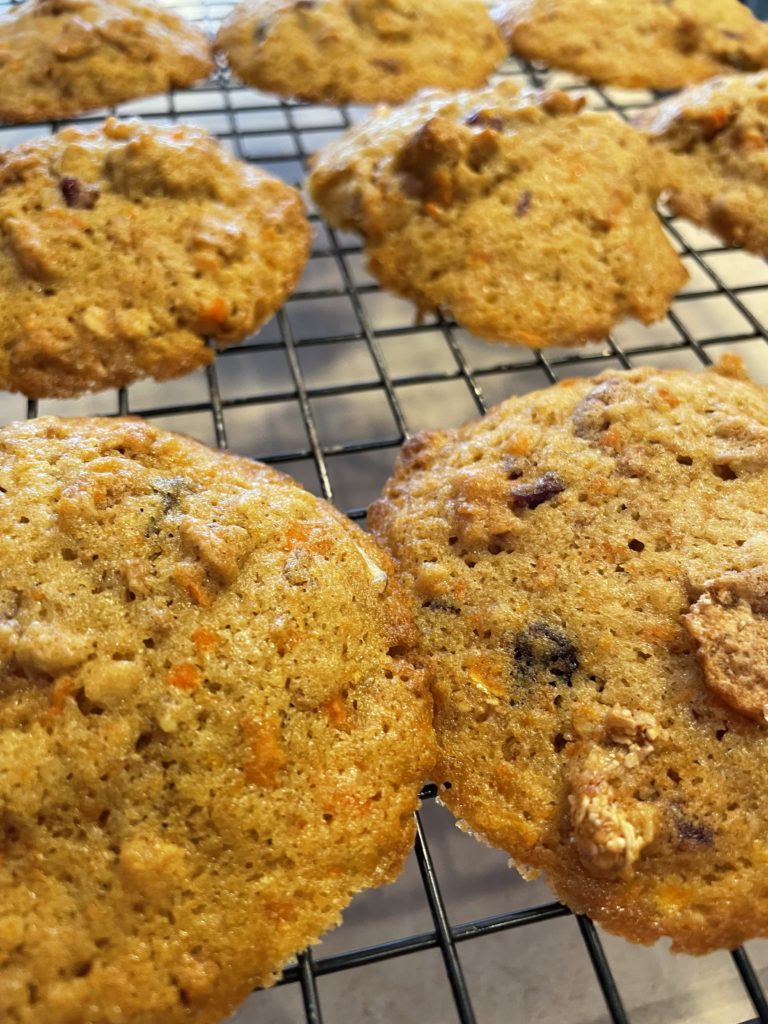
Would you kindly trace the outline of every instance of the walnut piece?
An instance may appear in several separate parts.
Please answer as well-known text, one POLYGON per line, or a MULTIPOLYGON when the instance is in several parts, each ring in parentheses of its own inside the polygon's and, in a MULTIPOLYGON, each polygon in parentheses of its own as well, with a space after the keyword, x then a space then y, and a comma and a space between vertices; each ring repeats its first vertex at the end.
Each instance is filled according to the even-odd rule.
POLYGON ((735 710, 761 723, 768 722, 768 564, 738 572, 729 572, 705 584, 704 591, 683 619, 685 627, 696 643, 705 683, 709 689, 735 710))
POLYGON ((625 773, 638 766, 652 754, 656 744, 664 740, 665 735, 652 715, 616 706, 606 711, 596 736, 590 741, 586 755, 573 777, 569 802, 575 843, 582 864, 593 877, 616 880, 630 878, 643 849, 654 839, 656 828, 656 812, 654 807, 635 800, 628 803, 619 796, 619 787, 625 773))

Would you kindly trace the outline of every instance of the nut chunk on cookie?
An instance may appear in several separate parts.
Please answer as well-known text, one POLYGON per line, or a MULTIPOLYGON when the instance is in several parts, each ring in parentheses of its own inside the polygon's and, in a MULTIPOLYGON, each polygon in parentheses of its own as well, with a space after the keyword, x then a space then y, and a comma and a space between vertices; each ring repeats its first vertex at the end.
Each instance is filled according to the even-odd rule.
POLYGON ((204 33, 172 12, 144 0, 26 0, 0 18, 0 121, 17 122, 57 119, 173 88, 190 86, 213 70, 209 41, 204 33))
POLYGON ((513 52, 529 59, 542 60, 558 68, 564 68, 605 84, 663 90, 677 89, 732 70, 750 71, 768 67, 768 28, 738 0, 494 0, 493 13, 513 52))
POLYGON ((764 713, 768 698, 768 390, 751 383, 733 355, 711 372, 662 371, 646 368, 569 380, 543 391, 510 399, 461 429, 421 434, 408 441, 382 497, 369 510, 369 523, 418 601, 419 650, 432 679, 438 752, 436 782, 446 784, 442 799, 471 831, 507 852, 527 877, 543 872, 562 901, 630 940, 648 943, 667 935, 681 952, 702 953, 768 934, 768 722, 764 713))
POLYGON ((263 324, 292 291, 308 256, 310 230, 298 192, 259 170, 236 160, 206 132, 192 127, 163 128, 112 119, 90 131, 70 127, 49 138, 20 145, 0 155, 0 386, 32 397, 73 396, 86 391, 125 385, 145 375, 163 379, 181 375, 212 360, 206 337, 226 346, 239 342, 263 324))
POLYGON ((243 0, 217 34, 216 45, 243 81, 266 90, 316 101, 341 102, 403 102, 424 86, 451 89, 481 86, 505 54, 505 45, 482 0, 243 0))
POLYGON ((340 913, 358 891, 395 880, 412 845, 420 787, 433 762, 432 707, 424 672, 413 661, 413 610, 387 556, 353 523, 279 472, 133 420, 43 418, 0 428, 0 907, 0 1020, 5 1024, 220 1024, 255 987, 274 984, 288 958, 340 922, 340 913))
POLYGON ((662 317, 688 275, 665 237, 653 207, 658 192, 646 142, 613 115, 582 111, 583 102, 560 92, 518 89, 509 81, 490 89, 454 95, 426 92, 402 108, 379 111, 316 155, 308 185, 319 208, 334 226, 362 233, 371 271, 385 286, 415 302, 422 311, 439 308, 449 311, 461 324, 487 340, 517 342, 537 348, 602 340, 617 322, 630 315, 649 323, 662 317))
POLYGON ((768 72, 745 76, 725 76, 686 91, 644 111, 635 118, 635 126, 643 132, 652 144, 661 182, 668 191, 668 202, 673 211, 711 230, 727 243, 740 245, 763 256, 768 256, 768 72))
POLYGON ((686 627, 697 644, 706 684, 729 705, 743 714, 763 722, 768 722, 768 565, 740 572, 732 572, 708 583, 706 589, 685 618, 686 627))

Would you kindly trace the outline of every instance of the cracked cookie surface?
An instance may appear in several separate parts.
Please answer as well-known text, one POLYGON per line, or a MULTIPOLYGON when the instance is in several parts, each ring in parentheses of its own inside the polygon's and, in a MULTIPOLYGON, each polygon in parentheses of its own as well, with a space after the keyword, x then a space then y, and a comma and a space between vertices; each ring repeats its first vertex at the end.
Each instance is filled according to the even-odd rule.
POLYGON ((662 182, 668 190, 668 202, 674 213, 686 217, 719 235, 726 243, 740 245, 763 256, 768 256, 768 71, 748 76, 724 76, 688 90, 644 111, 633 122, 653 144, 662 182))
POLYGON ((506 48, 482 0, 244 0, 218 32, 216 45, 243 81, 266 90, 310 100, 332 102, 402 102, 424 87, 452 89, 482 85, 504 56, 506 48))
POLYGON ((630 315, 649 323, 662 317, 687 274, 665 236, 653 207, 658 191, 647 142, 612 115, 582 111, 582 102, 558 91, 522 90, 507 81, 493 88, 457 94, 425 93, 401 108, 379 111, 316 154, 309 184, 314 201, 334 227, 357 231, 364 237, 370 270, 387 288, 415 302, 422 312, 438 308, 449 311, 460 324, 487 340, 517 342, 538 348, 603 340, 615 323, 630 315))
POLYGON ((432 766, 431 704, 422 673, 407 661, 414 637, 411 607, 394 578, 389 558, 349 520, 278 472, 137 421, 44 418, 0 429, 0 1017, 5 1024, 78 1024, 218 1023, 257 985, 273 984, 290 955, 340 920, 340 912, 359 889, 392 881, 411 847, 420 782, 432 766))
POLYGON ((673 90, 731 71, 754 71, 768 66, 768 27, 737 0, 497 0, 492 11, 514 53, 586 76, 599 83, 635 88, 673 90))
POLYGON ((675 949, 699 954, 768 934, 768 801, 762 781, 768 765, 768 391, 748 381, 736 357, 727 357, 715 372, 635 370, 564 382, 541 392, 511 399, 459 430, 420 434, 407 442, 382 498, 370 508, 369 523, 417 599, 422 652, 432 675, 438 748, 438 783, 450 783, 442 797, 467 829, 508 852, 524 875, 544 872, 561 900, 627 938, 646 943, 670 935, 675 949))
POLYGON ((27 0, 0 17, 0 121, 21 122, 56 119, 163 91, 190 86, 213 71, 210 44, 204 33, 172 12, 142 0, 27 0))
POLYGON ((23 144, 0 155, 0 387, 37 397, 65 397, 128 383, 147 375, 161 380, 178 376, 210 362, 214 355, 205 338, 224 346, 238 343, 262 325, 293 290, 309 254, 310 228, 298 192, 250 165, 239 162, 203 130, 186 126, 163 128, 111 119, 95 130, 65 129, 50 138, 23 144))

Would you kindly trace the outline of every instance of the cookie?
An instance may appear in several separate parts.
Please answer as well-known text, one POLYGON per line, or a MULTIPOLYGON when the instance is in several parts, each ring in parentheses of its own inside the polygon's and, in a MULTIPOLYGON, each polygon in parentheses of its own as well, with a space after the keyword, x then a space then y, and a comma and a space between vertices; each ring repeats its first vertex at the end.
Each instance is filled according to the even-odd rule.
POLYGON ((173 13, 144 0, 29 0, 11 8, 0 20, 0 120, 17 123, 61 118, 178 87, 189 87, 213 71, 210 44, 205 34, 173 13))
POLYGON ((730 71, 754 71, 768 66, 768 28, 738 0, 497 0, 492 11, 514 54, 581 74, 599 83, 635 88, 676 89, 730 71))
POLYGON ((434 677, 435 721, 439 749, 436 782, 448 784, 443 797, 465 828, 507 851, 527 878, 543 871, 560 899, 619 934, 644 944, 669 935, 676 950, 699 954, 768 934, 768 799, 763 782, 768 763, 768 391, 740 378, 740 362, 731 356, 719 374, 643 369, 569 381, 504 403, 463 429, 419 435, 407 442, 393 477, 369 514, 374 534, 391 553, 404 581, 418 597, 422 653, 434 677))
POLYGON ((241 341, 263 324, 294 289, 309 254, 310 230, 298 192, 259 170, 240 162, 204 131, 184 126, 164 128, 112 119, 92 130, 68 128, 51 137, 23 144, 0 155, 0 386, 32 397, 67 396, 128 383, 147 375, 161 380, 183 374, 212 360, 214 352, 204 341, 208 337, 224 347, 241 341))
POLYGON ((262 89, 309 100, 331 102, 403 102, 423 87, 455 88, 481 86, 505 55, 506 47, 482 0, 243 0, 220 30, 215 44, 242 80, 262 89))
POLYGON ((635 118, 636 127, 645 132, 653 145, 662 170, 663 181, 669 188, 668 202, 673 211, 713 231, 727 243, 741 245, 761 255, 768 255, 768 73, 762 72, 754 75, 721 77, 688 90, 643 112, 635 118))
POLYGON ((560 92, 518 89, 509 81, 492 88, 450 96, 440 93, 425 94, 400 109, 379 111, 316 155, 309 184, 314 201, 333 226, 362 233, 372 274, 391 290, 415 302, 422 312, 436 308, 449 311, 459 323, 488 340, 524 343, 535 348, 602 340, 619 320, 632 315, 648 323, 662 317, 687 275, 665 236, 652 206, 658 192, 646 142, 613 115, 582 111, 583 102, 560 92))
POLYGON ((349 520, 278 472, 137 421, 45 418, 0 429, 0 801, 3 827, 0 842, 0 1017, 8 1024, 132 1024, 221 1021, 254 986, 272 984, 290 955, 340 920, 340 911, 358 890, 394 880, 412 844, 419 787, 432 761, 431 704, 422 673, 406 660, 413 638, 412 612, 384 554, 349 520))

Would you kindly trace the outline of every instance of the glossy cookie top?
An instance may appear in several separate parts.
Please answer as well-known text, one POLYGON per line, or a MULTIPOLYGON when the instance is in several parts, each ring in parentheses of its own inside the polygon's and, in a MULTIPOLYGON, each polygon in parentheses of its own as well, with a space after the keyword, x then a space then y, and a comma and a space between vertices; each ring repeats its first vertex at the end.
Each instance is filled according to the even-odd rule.
POLYGON ((384 553, 355 525, 280 473, 137 421, 45 418, 0 429, 0 800, 4 812, 0 873, 0 1019, 35 1024, 172 1024, 221 1022, 255 986, 272 984, 290 956, 334 924, 356 890, 393 880, 411 846, 419 787, 432 765, 431 706, 422 673, 407 661, 413 639, 412 611, 384 553))
POLYGON ((643 943, 671 935, 674 948, 698 954, 768 934, 766 883, 768 798, 763 784, 768 758, 768 393, 742 377, 739 363, 732 356, 719 373, 644 370, 611 371, 510 400, 459 430, 419 435, 407 443, 382 499, 371 507, 369 521, 420 603, 421 650, 434 679, 439 782, 451 783, 442 797, 468 828, 508 851, 524 873, 545 872, 560 899, 626 937, 643 943))
POLYGON ((181 375, 212 360, 213 353, 204 340, 209 337, 223 345, 239 342, 259 327, 284 301, 297 282, 308 255, 310 230, 299 193, 263 172, 239 161, 203 130, 182 125, 169 128, 112 119, 91 130, 68 128, 51 137, 24 144, 0 154, 0 226, 6 243, 0 250, 0 387, 38 397, 76 395, 86 391, 124 385, 147 375, 162 379, 181 375))
POLYGON ((332 102, 402 102, 424 87, 460 88, 482 85, 505 54, 505 46, 482 0, 243 0, 218 33, 216 45, 242 80, 263 89, 310 100, 332 102))
POLYGON ((204 33, 172 12, 144 0, 27 0, 0 17, 0 121, 23 122, 60 118, 177 87, 186 87, 207 76, 213 69, 209 42, 204 33))

